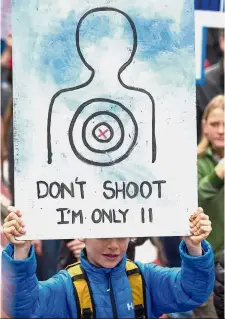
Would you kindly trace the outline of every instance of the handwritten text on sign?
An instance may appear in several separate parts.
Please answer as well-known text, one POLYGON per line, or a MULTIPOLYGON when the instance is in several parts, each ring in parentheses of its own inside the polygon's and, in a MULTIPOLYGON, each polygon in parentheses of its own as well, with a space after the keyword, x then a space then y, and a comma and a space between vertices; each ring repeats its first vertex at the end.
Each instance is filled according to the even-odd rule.
MULTIPOLYGON (((114 182, 107 180, 102 184, 102 195, 106 200, 117 199, 133 199, 139 196, 144 199, 150 198, 153 192, 156 192, 159 199, 162 199, 162 185, 167 182, 164 180, 158 180, 150 182, 148 181, 144 181, 139 185, 134 182, 114 182)), ((44 198, 49 197, 56 199, 58 198, 65 199, 68 197, 74 198, 85 199, 85 186, 88 182, 76 178, 74 182, 70 182, 69 186, 62 182, 54 182, 48 183, 45 181, 37 181, 37 196, 40 200, 44 198)), ((90 211, 91 220, 95 224, 108 222, 109 223, 126 223, 128 213, 130 209, 107 209, 97 207, 90 211)), ((76 209, 65 207, 60 207, 55 210, 59 213, 59 220, 56 224, 68 224, 77 222, 84 225, 84 217, 82 209, 76 209)), ((140 213, 141 222, 144 223, 153 221, 153 213, 151 208, 146 209, 142 206, 140 213)))

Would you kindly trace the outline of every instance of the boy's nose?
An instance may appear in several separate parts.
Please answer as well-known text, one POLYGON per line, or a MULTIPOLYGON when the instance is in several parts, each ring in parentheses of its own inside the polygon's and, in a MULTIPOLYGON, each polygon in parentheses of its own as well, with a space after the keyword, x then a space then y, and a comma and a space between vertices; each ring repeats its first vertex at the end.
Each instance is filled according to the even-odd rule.
POLYGON ((108 248, 111 250, 115 251, 119 248, 118 241, 115 237, 113 240, 112 238, 108 244, 108 248))

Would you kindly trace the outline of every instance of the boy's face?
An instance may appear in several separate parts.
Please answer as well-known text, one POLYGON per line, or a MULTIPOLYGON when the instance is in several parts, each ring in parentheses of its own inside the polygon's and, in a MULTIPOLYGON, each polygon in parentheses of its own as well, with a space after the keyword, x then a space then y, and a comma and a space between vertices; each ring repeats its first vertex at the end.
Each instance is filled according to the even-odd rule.
POLYGON ((98 267, 111 268, 115 267, 121 260, 126 252, 127 250, 128 245, 129 241, 129 238, 106 238, 102 239, 85 239, 85 242, 88 260, 94 265, 98 267))

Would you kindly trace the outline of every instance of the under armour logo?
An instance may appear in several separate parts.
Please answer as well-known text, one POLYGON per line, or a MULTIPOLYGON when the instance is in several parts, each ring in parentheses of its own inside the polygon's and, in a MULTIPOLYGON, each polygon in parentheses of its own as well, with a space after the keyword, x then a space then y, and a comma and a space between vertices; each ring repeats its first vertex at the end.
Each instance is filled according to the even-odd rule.
POLYGON ((127 303, 127 305, 128 311, 133 310, 131 309, 135 309, 134 308, 132 301, 131 303, 127 303))

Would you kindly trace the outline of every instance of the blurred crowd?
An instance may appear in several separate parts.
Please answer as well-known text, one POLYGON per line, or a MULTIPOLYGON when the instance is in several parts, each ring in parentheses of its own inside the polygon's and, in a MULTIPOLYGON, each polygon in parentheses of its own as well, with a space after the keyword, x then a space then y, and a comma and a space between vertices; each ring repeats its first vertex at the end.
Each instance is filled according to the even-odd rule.
MULTIPOLYGON (((196 87, 197 138, 198 144, 197 152, 198 162, 198 192, 199 204, 210 218, 213 229, 208 241, 213 245, 215 256, 215 266, 217 270, 217 275, 214 294, 200 307, 189 313, 167 315, 171 318, 181 317, 186 318, 224 318, 224 294, 224 196, 224 29, 208 29, 207 55, 205 62, 205 84, 196 87)), ((12 37, 10 33, 2 43, 1 54, 1 185, 7 189, 10 203, 14 205, 14 168, 13 145, 13 86, 12 75, 13 71, 12 54, 12 37)), ((38 264, 38 280, 45 280, 52 276, 57 270, 62 269, 78 260, 80 252, 84 247, 84 243, 76 239, 69 240, 34 241, 38 264)), ((129 243, 128 258, 135 261, 135 249, 148 241, 155 247, 157 254, 155 262, 168 267, 180 267, 179 244, 182 238, 176 237, 167 237, 155 238, 139 238, 134 242, 129 243)), ((5 210, 2 204, 1 211, 4 220, 5 210)))

